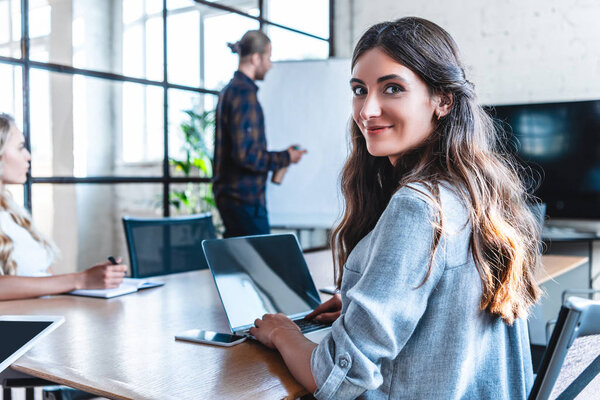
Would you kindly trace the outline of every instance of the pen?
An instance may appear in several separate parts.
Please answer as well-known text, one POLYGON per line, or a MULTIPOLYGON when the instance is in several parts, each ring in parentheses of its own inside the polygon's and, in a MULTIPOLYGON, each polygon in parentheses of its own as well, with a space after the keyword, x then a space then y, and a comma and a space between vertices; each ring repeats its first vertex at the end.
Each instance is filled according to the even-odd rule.
MULTIPOLYGON (((119 265, 119 264, 113 256, 108 256, 107 259, 114 265, 119 265)), ((127 274, 127 271, 125 271, 124 275, 126 278, 127 274)))

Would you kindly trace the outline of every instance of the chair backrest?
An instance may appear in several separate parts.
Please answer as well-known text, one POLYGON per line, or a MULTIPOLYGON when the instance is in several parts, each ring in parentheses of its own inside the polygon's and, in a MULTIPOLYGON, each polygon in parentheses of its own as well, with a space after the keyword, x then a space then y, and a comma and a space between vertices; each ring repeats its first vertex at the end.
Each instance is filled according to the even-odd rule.
POLYGON ((209 268, 201 245, 203 240, 216 238, 215 230, 212 221, 212 217, 210 213, 189 216, 160 218, 155 219, 123 217, 123 224, 128 247, 132 276, 139 278, 209 268))
POLYGON ((529 396, 529 400, 561 399, 587 399, 598 398, 600 391, 600 379, 597 375, 600 371, 600 302, 576 297, 569 297, 561 309, 553 332, 539 368, 534 384, 529 396))

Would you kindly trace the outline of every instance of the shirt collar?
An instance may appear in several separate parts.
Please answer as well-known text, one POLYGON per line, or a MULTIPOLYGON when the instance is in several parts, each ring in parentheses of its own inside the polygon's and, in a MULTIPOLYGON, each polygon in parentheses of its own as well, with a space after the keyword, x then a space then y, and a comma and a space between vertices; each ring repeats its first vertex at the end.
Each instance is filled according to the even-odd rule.
POLYGON ((259 88, 255 83, 255 82, 242 72, 238 70, 234 72, 234 78, 251 86, 256 90, 260 89, 259 88))

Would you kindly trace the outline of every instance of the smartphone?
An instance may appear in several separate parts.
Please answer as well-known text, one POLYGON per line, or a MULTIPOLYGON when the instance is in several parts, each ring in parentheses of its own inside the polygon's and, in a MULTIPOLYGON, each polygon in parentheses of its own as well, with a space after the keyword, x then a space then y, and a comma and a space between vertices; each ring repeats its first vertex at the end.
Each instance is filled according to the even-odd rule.
POLYGON ((221 333, 196 329, 191 329, 175 336, 175 340, 180 340, 213 345, 229 347, 241 343, 247 339, 247 337, 225 333, 221 333))

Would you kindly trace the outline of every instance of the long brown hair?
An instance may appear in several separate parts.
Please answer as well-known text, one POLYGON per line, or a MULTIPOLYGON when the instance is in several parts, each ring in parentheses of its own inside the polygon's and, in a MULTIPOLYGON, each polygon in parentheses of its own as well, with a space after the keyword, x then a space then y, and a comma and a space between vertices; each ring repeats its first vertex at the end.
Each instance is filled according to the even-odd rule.
MULTIPOLYGON (((49 255, 53 260, 58 256, 58 250, 54 244, 43 235, 32 225, 30 216, 20 207, 13 201, 3 182, 0 182, 0 211, 7 211, 15 223, 27 230, 34 239, 45 247, 49 255)), ((14 247, 12 239, 0 228, 0 275, 16 275, 18 266, 12 258, 12 254, 14 247)), ((14 120, 10 115, 6 114, 0 113, 0 177, 2 176, 4 168, 3 158, 6 144, 10 138, 11 130, 14 125, 14 120)))
MULTIPOLYGON (((439 187, 440 182, 448 182, 469 210, 472 227, 470 247, 484 288, 479 308, 500 317, 509 325, 517 318, 526 316, 530 307, 538 299, 539 291, 533 275, 540 263, 539 244, 539 226, 527 205, 530 198, 521 179, 522 167, 514 161, 503 144, 501 133, 491 117, 477 103, 473 84, 466 79, 456 43, 446 31, 432 22, 417 17, 408 17, 394 21, 377 24, 368 29, 356 45, 352 60, 352 68, 366 51, 377 48, 419 76, 428 86, 430 93, 451 96, 453 101, 451 111, 434 123, 434 131, 421 145, 404 153, 393 166, 386 157, 374 157, 368 153, 365 140, 355 122, 351 121, 351 152, 342 172, 342 190, 345 200, 345 213, 339 225, 333 230, 332 243, 336 265, 336 283, 340 287, 344 264, 350 253, 361 239, 373 229, 395 191, 411 183, 423 183, 430 189, 438 214, 433 243, 432 255, 436 248, 442 233, 439 187)), ((428 279, 432 267, 430 263, 423 282, 428 279)))

